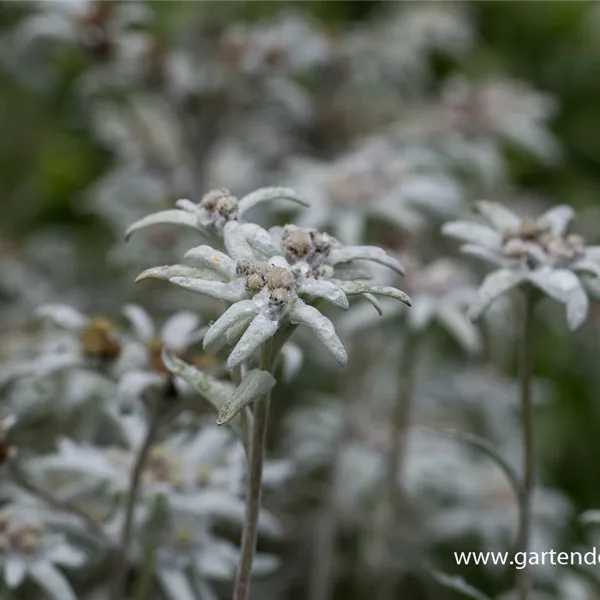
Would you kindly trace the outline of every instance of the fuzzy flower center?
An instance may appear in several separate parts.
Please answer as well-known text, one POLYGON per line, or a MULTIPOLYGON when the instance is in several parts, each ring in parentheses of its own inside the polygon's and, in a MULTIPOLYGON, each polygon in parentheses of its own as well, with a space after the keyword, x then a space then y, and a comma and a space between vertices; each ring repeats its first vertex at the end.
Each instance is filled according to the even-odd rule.
POLYGON ((576 234, 557 235, 552 232, 552 224, 544 218, 536 219, 526 218, 521 223, 518 229, 508 229, 503 232, 503 252, 507 257, 520 259, 528 256, 532 243, 546 254, 557 261, 571 261, 583 256, 585 247, 584 239, 576 234))
POLYGON ((11 522, 7 515, 0 515, 0 553, 13 554, 32 554, 39 548, 41 539, 42 529, 40 526, 33 524, 20 524, 11 522))

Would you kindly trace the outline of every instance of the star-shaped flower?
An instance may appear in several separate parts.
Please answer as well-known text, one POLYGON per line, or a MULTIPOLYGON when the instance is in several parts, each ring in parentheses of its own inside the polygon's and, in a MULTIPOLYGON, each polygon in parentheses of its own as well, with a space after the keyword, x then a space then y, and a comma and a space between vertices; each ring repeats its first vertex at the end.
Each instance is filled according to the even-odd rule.
POLYGON ((552 298, 566 305, 568 325, 572 329, 578 328, 587 316, 589 301, 585 285, 585 277, 600 277, 600 251, 598 247, 586 247, 583 237, 567 232, 574 215, 573 209, 566 205, 554 206, 536 219, 519 217, 502 205, 494 202, 482 201, 475 206, 486 223, 458 221, 445 224, 442 232, 465 243, 460 249, 494 264, 498 269, 487 276, 480 288, 478 298, 471 308, 473 319, 481 315, 495 299, 512 289, 526 284, 530 284, 552 298))

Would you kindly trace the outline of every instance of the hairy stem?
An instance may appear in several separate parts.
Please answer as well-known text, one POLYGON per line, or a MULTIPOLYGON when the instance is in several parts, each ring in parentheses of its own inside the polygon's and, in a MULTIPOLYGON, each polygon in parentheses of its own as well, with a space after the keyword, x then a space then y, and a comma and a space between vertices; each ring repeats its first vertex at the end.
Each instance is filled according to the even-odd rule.
POLYGON ((146 436, 141 447, 131 474, 129 489, 125 513, 125 519, 118 550, 116 554, 115 564, 110 596, 110 600, 122 600, 128 566, 127 557, 132 538, 136 504, 139 496, 142 475, 160 427, 161 421, 157 406, 152 416, 146 436))
MULTIPOLYGON (((251 573, 256 546, 259 516, 261 503, 262 479, 266 440, 267 425, 271 393, 270 391, 256 401, 254 408, 254 421, 250 446, 249 469, 247 483, 245 517, 243 529, 239 564, 234 589, 233 600, 247 600, 249 594, 251 573)), ((269 341, 264 344, 262 351, 261 369, 272 372, 274 365, 273 343, 269 341)))
POLYGON ((9 476, 12 481, 31 494, 46 503, 50 506, 60 511, 74 515, 81 520, 91 534, 101 539, 103 542, 108 543, 108 540, 104 532, 100 523, 96 521, 93 517, 73 503, 69 501, 58 498, 48 491, 27 479, 27 478, 15 464, 11 462, 9 465, 9 476))
POLYGON ((389 600, 394 598, 394 593, 397 582, 397 578, 393 564, 389 564, 388 558, 394 555, 393 547, 395 543, 395 532, 401 517, 400 510, 404 502, 402 483, 412 411, 413 410, 416 369, 418 361, 419 336, 409 332, 405 337, 402 358, 399 370, 399 397, 393 411, 389 433, 389 453, 387 458, 386 481, 386 503, 383 520, 384 553, 382 559, 386 562, 383 566, 383 574, 380 591, 378 598, 382 600, 389 600))
MULTIPOLYGON (((531 500, 533 489, 534 461, 533 450, 533 411, 531 390, 532 386, 533 358, 533 335, 535 299, 531 291, 527 291, 525 297, 525 308, 523 320, 523 327, 521 377, 521 402, 523 453, 523 482, 520 501, 520 511, 518 541, 518 551, 526 553, 530 547, 531 524, 531 500)), ((526 567, 518 571, 518 584, 519 600, 528 600, 530 594, 531 582, 529 569, 526 567)))

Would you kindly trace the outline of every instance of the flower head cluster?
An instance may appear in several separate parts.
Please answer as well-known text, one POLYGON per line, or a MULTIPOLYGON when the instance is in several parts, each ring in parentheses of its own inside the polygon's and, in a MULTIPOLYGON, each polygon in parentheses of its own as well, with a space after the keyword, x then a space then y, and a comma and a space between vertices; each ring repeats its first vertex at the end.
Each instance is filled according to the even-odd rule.
POLYGON ((344 241, 353 242, 364 237, 365 220, 369 217, 388 220, 402 229, 413 231, 423 227, 429 215, 448 219, 459 213, 462 199, 460 188, 434 154, 423 148, 418 150, 397 147, 388 139, 376 135, 365 140, 353 150, 341 156, 328 165, 299 159, 290 162, 291 176, 299 189, 315 197, 315 201, 300 219, 300 224, 320 228, 327 226, 336 227, 335 232, 345 236, 344 241))
POLYGON ((498 297, 512 289, 529 283, 552 298, 566 305, 569 325, 574 330, 586 319, 589 303, 585 283, 585 277, 600 277, 600 252, 597 247, 586 247, 583 237, 569 232, 569 226, 575 214, 569 206, 563 205, 551 208, 536 219, 519 217, 504 206, 494 202, 482 201, 475 206, 486 223, 460 221, 447 223, 443 229, 445 234, 464 242, 463 251, 481 258, 499 268, 489 275, 481 286, 478 299, 472 307, 472 316, 477 317, 498 297))
MULTIPOLYGON (((233 305, 210 327, 204 338, 205 348, 224 338, 235 344, 227 363, 230 369, 249 359, 255 350, 284 326, 302 324, 311 328, 340 364, 346 365, 347 354, 330 320, 308 302, 315 299, 325 299, 345 309, 349 308, 347 294, 380 294, 394 297, 406 303, 410 302, 407 296, 395 288, 373 285, 350 274, 350 279, 337 278, 338 267, 352 266, 353 261, 363 259, 382 263, 402 273, 401 265, 381 249, 367 246, 345 246, 327 234, 290 225, 268 231, 253 223, 241 223, 237 220, 246 209, 267 198, 283 195, 280 188, 266 188, 250 194, 237 203, 237 217, 213 225, 213 231, 221 231, 226 253, 203 244, 191 250, 185 255, 199 264, 200 270, 180 265, 150 268, 141 274, 137 281, 149 278, 164 279, 192 291, 227 301, 233 305)), ((189 213, 171 220, 172 215, 159 214, 148 217, 129 230, 157 222, 176 222, 190 225, 189 213)), ((288 190, 285 196, 301 202, 294 190, 288 190)), ((207 210, 205 200, 210 194, 203 201, 203 209, 207 210)))
POLYGON ((67 542, 63 535, 52 531, 38 517, 34 521, 24 506, 17 504, 7 504, 0 516, 0 569, 2 579, 11 590, 17 588, 27 579, 31 580, 51 597, 75 598, 74 594, 69 583, 57 566, 78 567, 84 562, 85 555, 67 542))

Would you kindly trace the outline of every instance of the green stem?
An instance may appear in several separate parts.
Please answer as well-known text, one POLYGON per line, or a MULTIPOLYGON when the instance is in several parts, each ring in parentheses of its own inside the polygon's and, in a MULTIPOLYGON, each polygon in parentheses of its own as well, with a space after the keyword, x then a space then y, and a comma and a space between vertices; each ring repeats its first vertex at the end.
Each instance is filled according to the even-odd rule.
MULTIPOLYGON (((251 441, 247 484, 245 517, 243 529, 239 564, 234 589, 233 600, 247 600, 249 592, 252 567, 256 546, 261 501, 262 479, 265 452, 267 425, 271 393, 270 391, 256 401, 254 408, 254 421, 251 441)), ((275 356, 272 340, 263 345, 261 363, 261 369, 272 372, 274 368, 275 356)))
POLYGON ((114 576, 112 580, 110 598, 112 600, 122 600, 127 572, 128 564, 127 557, 132 538, 135 510, 140 491, 142 475, 160 427, 161 421, 158 406, 153 413, 145 439, 137 457, 131 476, 125 514, 125 519, 118 551, 115 556, 114 576))
MULTIPOLYGON (((518 542, 518 552, 527 553, 530 545, 531 527, 531 501, 533 489, 534 464, 533 445, 533 416, 532 393, 534 313, 535 305, 535 298, 531 291, 527 291, 525 298, 525 308, 523 324, 521 379, 521 402, 523 453, 523 483, 520 501, 520 512, 518 542)), ((518 571, 518 582, 519 600, 528 600, 531 588, 530 568, 526 567, 518 571)))

